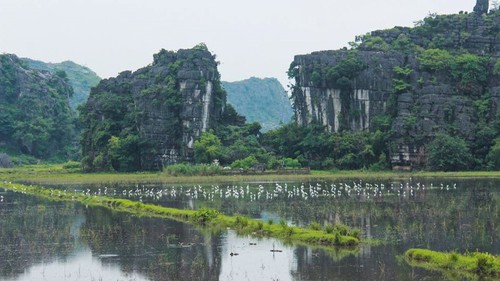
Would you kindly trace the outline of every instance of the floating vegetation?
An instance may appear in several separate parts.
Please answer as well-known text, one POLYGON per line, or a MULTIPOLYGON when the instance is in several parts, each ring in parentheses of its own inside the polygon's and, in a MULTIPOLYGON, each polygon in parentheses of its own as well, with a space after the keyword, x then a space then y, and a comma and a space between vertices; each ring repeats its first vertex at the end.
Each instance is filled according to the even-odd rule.
POLYGON ((420 267, 431 270, 437 270, 441 271, 446 275, 457 277, 463 276, 474 279, 480 276, 482 280, 489 280, 486 278, 492 278, 492 279, 500 277, 500 256, 495 256, 487 253, 475 252, 466 253, 465 255, 459 254, 455 252, 447 253, 440 252, 423 249, 410 249, 403 254, 405 259, 410 265, 420 267))
POLYGON ((179 221, 207 227, 223 229, 227 228, 231 228, 242 234, 250 234, 256 236, 266 236, 278 238, 288 241, 302 243, 310 245, 339 246, 355 246, 359 244, 359 234, 356 230, 352 231, 341 232, 340 228, 336 228, 331 232, 320 230, 311 229, 288 225, 284 220, 277 224, 262 223, 262 221, 240 216, 229 216, 222 214, 215 210, 211 209, 189 210, 178 209, 149 204, 122 198, 114 198, 107 195, 108 191, 106 189, 92 193, 88 190, 82 192, 53 189, 30 185, 30 186, 7 182, 3 182, 0 186, 7 189, 22 193, 60 201, 75 201, 86 205, 106 207, 118 211, 131 213, 140 216, 167 218, 179 221), (358 237, 349 236, 352 233, 358 237))

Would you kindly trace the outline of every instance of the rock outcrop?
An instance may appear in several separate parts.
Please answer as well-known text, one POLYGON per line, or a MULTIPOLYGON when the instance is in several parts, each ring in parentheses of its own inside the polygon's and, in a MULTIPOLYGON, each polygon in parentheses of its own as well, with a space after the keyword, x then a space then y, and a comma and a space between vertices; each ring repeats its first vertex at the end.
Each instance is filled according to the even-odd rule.
POLYGON ((220 84, 220 79, 215 58, 203 44, 192 49, 180 50, 176 52, 162 50, 154 56, 153 64, 133 72, 122 72, 118 77, 103 80, 92 90, 88 101, 82 113, 85 125, 83 143, 84 169, 89 170, 99 170, 113 168, 117 170, 160 170, 164 164, 191 160, 193 143, 200 134, 216 126, 221 118, 226 102, 226 96, 220 84))
MULTIPOLYGON (((384 124, 390 126, 391 158, 393 166, 418 166, 425 163, 425 145, 439 133, 447 133, 474 142, 481 127, 493 123, 500 114, 500 71, 494 70, 495 66, 500 68, 500 10, 479 16, 475 13, 444 16, 431 16, 414 28, 396 27, 392 29, 375 31, 362 37, 359 47, 351 50, 323 51, 295 57, 289 70, 290 77, 295 79, 293 95, 297 123, 305 126, 315 121, 325 126, 328 131, 337 132, 342 130, 365 131, 380 129, 384 124)), ((484 13, 483 1, 478 1, 478 13, 484 13)))
POLYGON ((477 0, 477 2, 473 10, 475 12, 481 15, 487 13, 489 8, 489 0, 477 0))

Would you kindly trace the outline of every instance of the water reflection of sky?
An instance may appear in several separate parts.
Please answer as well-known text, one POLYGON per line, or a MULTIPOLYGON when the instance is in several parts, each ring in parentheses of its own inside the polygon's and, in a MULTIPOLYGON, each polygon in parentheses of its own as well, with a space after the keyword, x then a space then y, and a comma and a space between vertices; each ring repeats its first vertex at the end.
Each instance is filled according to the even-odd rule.
POLYGON ((223 235, 222 254, 222 266, 219 280, 294 280, 290 272, 297 271, 297 266, 293 248, 285 246, 281 242, 271 239, 257 239, 249 237, 238 237, 234 232, 230 231, 223 235), (277 252, 270 252, 274 248, 277 252), (231 253, 239 254, 231 256, 231 253), (250 245, 250 243, 255 243, 255 245, 250 245))
MULTIPOLYGON (((280 218, 285 218, 290 224, 305 225, 312 221, 323 223, 340 221, 361 228, 365 237, 374 237, 389 243, 377 246, 363 245, 352 252, 335 249, 326 250, 297 246, 287 246, 276 240, 237 236, 234 231, 207 233, 189 225, 167 220, 140 218, 100 208, 86 208, 77 204, 50 203, 22 195, 2 192, 5 199, 0 205, 0 280, 12 281, 23 280, 246 280, 369 280, 373 278, 384 280, 441 280, 439 274, 413 269, 399 262, 396 257, 412 246, 446 251, 455 250, 461 251, 478 249, 498 254, 500 250, 499 235, 495 228, 500 224, 498 208, 499 197, 498 180, 444 181, 433 179, 434 188, 423 190, 413 183, 413 190, 403 182, 404 187, 386 196, 349 196, 343 190, 340 197, 298 198, 291 199, 279 197, 255 202, 246 199, 202 200, 178 196, 177 202, 166 196, 153 202, 194 208, 211 207, 260 219, 267 223, 270 217, 277 223, 280 218), (17 244, 11 238, 16 231, 34 232, 47 227, 49 232, 41 231, 41 235, 25 235, 26 243, 33 252, 12 254, 3 249, 13 249, 17 244), (12 275, 4 257, 18 264, 28 260, 12 275), (58 243, 69 245, 60 249, 53 249, 58 243), (85 238, 82 234, 96 233, 96 237, 85 238), (55 235, 59 242, 49 240, 55 235), (273 246, 281 252, 272 253, 273 246)), ((108 186, 108 192, 130 190, 135 187, 108 186)), ((104 186, 97 186, 89 189, 104 192, 104 186)), ((266 187, 269 192, 275 189, 275 182, 266 187)), ((149 188, 167 188, 171 187, 150 185, 149 188)), ((131 200, 139 200, 139 196, 131 196, 131 200)), ((431 179, 424 182, 429 188, 431 179)), ((185 191, 193 187, 184 186, 185 191)), ((143 195, 142 200, 149 200, 143 195)))
POLYGON ((71 256, 64 259, 46 263, 37 264, 25 269, 23 273, 14 278, 1 279, 7 281, 46 281, 66 280, 64 281, 79 280, 113 281, 122 280, 133 280, 135 281, 150 280, 140 273, 135 271, 129 272, 124 272, 116 263, 104 262, 100 257, 94 257, 90 249, 87 248, 81 251, 73 253, 71 256))

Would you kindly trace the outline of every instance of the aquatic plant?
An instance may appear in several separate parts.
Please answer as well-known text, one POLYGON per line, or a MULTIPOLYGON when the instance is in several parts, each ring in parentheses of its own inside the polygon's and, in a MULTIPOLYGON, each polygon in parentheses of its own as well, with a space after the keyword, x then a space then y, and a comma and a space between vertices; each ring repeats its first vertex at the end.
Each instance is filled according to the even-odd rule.
POLYGON ((309 228, 315 230, 319 230, 321 229, 321 225, 318 222, 314 221, 309 224, 309 228))
POLYGON ((478 275, 482 277, 500 277, 500 256, 496 256, 488 253, 478 252, 472 252, 461 255, 455 252, 447 253, 440 252, 423 249, 409 249, 404 254, 405 260, 411 265, 425 268, 431 270, 439 270, 446 274, 461 275, 474 278, 474 275, 478 275))

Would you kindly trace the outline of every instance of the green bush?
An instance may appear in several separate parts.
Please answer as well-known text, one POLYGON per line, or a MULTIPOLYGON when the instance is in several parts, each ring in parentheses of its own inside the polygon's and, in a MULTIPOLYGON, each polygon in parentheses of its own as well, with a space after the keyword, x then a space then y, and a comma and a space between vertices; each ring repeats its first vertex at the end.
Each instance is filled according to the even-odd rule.
POLYGON ((241 216, 237 215, 239 216, 236 216, 235 220, 235 224, 240 227, 243 228, 248 226, 249 222, 248 218, 241 216))
POLYGON ((325 233, 329 234, 333 233, 333 232, 335 229, 334 225, 330 224, 329 224, 325 226, 324 229, 325 233))
POLYGON ((173 176, 205 176, 221 174, 222 170, 219 165, 198 164, 200 165, 182 164, 177 164, 173 165, 170 165, 164 168, 164 173, 173 176))
POLYGON ((288 226, 286 221, 284 219, 280 219, 279 223, 281 227, 286 228, 288 226))
POLYGON ((70 170, 76 169, 80 169, 81 167, 81 163, 79 162, 73 161, 69 161, 65 163, 64 163, 62 167, 64 168, 62 169, 72 169, 70 170))
POLYGON ((428 166, 431 170, 448 171, 453 171, 466 170, 468 167, 472 158, 466 143, 463 139, 443 134, 439 134, 427 147, 428 166))
POLYGON ((219 214, 220 213, 216 210, 212 209, 208 209, 204 208, 199 210, 193 215, 193 219, 194 221, 199 223, 204 224, 208 223, 215 219, 219 214))
POLYGON ((231 164, 231 168, 236 169, 248 169, 259 163, 259 161, 255 158, 256 157, 252 155, 242 159, 240 159, 235 161, 231 164))
POLYGON ((317 222, 314 221, 309 224, 309 228, 315 230, 319 230, 321 229, 321 225, 317 222))

